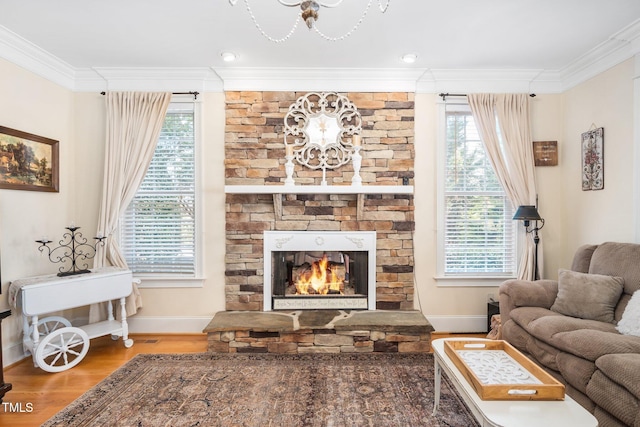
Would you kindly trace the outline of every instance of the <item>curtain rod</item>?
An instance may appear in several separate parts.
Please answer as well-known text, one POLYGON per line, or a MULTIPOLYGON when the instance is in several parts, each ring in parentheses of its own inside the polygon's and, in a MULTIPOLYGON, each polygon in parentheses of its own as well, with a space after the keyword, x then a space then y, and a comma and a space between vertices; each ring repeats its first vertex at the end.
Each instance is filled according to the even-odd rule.
MULTIPOLYGON (((194 100, 197 100, 197 98, 199 94, 199 92, 195 91, 191 91, 189 92, 172 92, 172 95, 192 95, 194 96, 194 100)), ((106 92, 104 91, 99 93, 102 95, 106 95, 106 92)))
MULTIPOLYGON (((437 95, 443 98, 442 99, 444 102, 446 99, 446 97, 465 97, 468 95, 466 94, 461 94, 445 93, 441 93, 437 95)), ((533 93, 528 95, 531 97, 535 97, 537 95, 533 93)))

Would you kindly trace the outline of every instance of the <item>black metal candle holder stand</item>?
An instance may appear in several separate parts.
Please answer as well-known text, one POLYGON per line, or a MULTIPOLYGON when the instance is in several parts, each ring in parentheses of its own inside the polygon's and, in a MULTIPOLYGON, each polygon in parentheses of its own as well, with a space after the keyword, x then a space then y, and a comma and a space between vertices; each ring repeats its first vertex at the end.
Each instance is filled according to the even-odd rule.
POLYGON ((98 245, 104 245, 105 236, 93 237, 96 241, 95 245, 89 244, 87 238, 84 238, 81 233, 76 231, 81 227, 72 226, 64 227, 70 231, 64 233, 62 239, 58 242, 59 246, 52 249, 47 245, 53 242, 45 238, 35 241, 41 245, 37 248, 43 253, 46 247, 49 259, 53 263, 64 263, 71 260, 71 265, 68 269, 63 265, 58 270, 57 276, 61 277, 86 273, 90 272, 88 265, 85 261, 91 259, 95 256, 98 245))

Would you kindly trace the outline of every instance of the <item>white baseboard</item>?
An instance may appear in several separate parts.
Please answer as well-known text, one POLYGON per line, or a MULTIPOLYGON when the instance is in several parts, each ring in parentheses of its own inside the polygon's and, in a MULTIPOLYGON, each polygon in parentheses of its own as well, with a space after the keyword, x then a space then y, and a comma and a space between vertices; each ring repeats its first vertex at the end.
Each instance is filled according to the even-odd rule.
POLYGON ((7 367, 24 359, 31 356, 25 353, 22 342, 20 342, 7 347, 2 348, 3 356, 3 367, 7 367))
POLYGON ((432 325, 436 332, 467 333, 483 333, 487 332, 487 316, 458 316, 436 315, 424 315, 432 325))
POLYGON ((127 319, 130 333, 202 333, 203 330, 209 323, 214 316, 206 317, 148 317, 136 315, 127 319))

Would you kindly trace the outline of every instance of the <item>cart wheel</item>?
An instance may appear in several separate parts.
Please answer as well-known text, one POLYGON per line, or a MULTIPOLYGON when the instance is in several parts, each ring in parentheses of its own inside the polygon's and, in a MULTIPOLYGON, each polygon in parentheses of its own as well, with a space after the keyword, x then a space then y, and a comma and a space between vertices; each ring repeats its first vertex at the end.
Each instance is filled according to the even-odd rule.
POLYGON ((76 327, 65 327, 56 330, 44 337, 39 343, 35 352, 35 359, 38 366, 42 369, 48 372, 60 372, 71 368, 75 366, 83 359, 87 352, 89 347, 89 337, 85 331, 76 327))
MULTIPOLYGON (((60 316, 50 316, 39 320, 37 324, 39 335, 41 338, 58 329, 65 327, 70 327, 71 323, 65 318, 60 316)), ((33 325, 30 325, 29 330, 29 337, 33 337, 33 325)))
POLYGON ((121 336, 116 334, 112 334, 111 337, 112 340, 115 341, 119 340, 121 336))
POLYGON ((128 338, 130 339, 124 340, 124 345, 126 348, 130 348, 132 347, 134 343, 133 339, 132 339, 128 338))

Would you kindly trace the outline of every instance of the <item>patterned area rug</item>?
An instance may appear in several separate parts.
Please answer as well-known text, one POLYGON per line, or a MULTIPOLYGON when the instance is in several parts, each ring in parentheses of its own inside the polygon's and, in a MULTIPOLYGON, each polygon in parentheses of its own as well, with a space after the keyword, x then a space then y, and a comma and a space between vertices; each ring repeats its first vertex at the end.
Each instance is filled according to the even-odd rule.
POLYGON ((248 355, 203 353, 178 355, 139 355, 46 422, 44 426, 257 426, 289 427, 302 426, 399 426, 479 426, 444 374, 442 383, 440 406, 437 414, 432 416, 434 389, 432 354, 315 354, 293 355, 257 354, 248 355))

